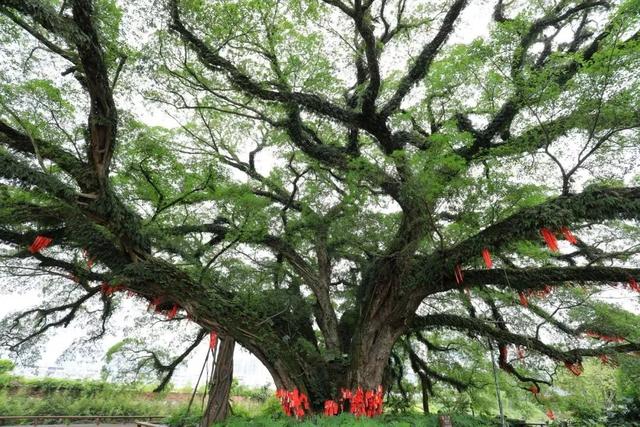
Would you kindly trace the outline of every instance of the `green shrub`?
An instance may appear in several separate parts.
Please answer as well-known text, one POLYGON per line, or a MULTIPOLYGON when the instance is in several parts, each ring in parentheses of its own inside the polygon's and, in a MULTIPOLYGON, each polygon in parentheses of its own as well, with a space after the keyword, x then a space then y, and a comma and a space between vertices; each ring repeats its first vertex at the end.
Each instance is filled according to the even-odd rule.
POLYGON ((165 423, 171 427, 189 427, 198 426, 202 415, 201 409, 192 407, 187 414, 187 406, 185 405, 174 411, 167 419, 165 423))
POLYGON ((5 375, 11 372, 15 368, 15 364, 11 361, 6 359, 0 359, 0 375, 5 375))

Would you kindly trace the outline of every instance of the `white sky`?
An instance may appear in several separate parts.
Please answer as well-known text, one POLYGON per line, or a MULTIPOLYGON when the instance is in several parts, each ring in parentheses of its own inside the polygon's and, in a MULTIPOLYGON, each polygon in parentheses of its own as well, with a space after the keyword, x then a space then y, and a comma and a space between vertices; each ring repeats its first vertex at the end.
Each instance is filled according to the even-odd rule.
MULTIPOLYGON (((17 373, 29 376, 42 376, 50 374, 56 376, 75 378, 99 378, 101 368, 104 362, 103 357, 70 362, 59 361, 58 359, 73 342, 85 334, 81 325, 73 323, 67 328, 57 329, 48 335, 49 339, 41 360, 37 365, 39 371, 34 371, 34 367, 17 369, 17 373)), ((272 384, 271 376, 261 363, 247 351, 237 345, 234 357, 234 376, 244 384, 255 386, 261 386, 267 384, 272 384)), ((194 352, 185 366, 177 371, 173 381, 178 386, 195 384, 203 364, 208 348, 208 342, 206 338, 194 352)), ((39 304, 41 298, 35 291, 20 295, 0 292, 0 318, 4 317, 11 312, 26 309, 39 304)), ((133 316, 146 315, 146 306, 141 302, 127 301, 120 310, 124 310, 133 316)), ((107 334, 99 344, 102 350, 97 353, 102 355, 112 346, 125 337, 124 335, 107 334)), ((116 312, 111 321, 116 327, 125 322, 117 320, 122 317, 122 312, 116 312)), ((8 356, 0 354, 0 358, 8 356)))

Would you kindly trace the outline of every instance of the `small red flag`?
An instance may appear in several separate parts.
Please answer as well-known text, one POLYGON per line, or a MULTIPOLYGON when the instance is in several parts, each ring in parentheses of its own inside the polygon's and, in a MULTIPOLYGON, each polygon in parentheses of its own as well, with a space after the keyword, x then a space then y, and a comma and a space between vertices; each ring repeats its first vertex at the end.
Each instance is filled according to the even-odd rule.
POLYGON ((528 390, 533 394, 535 395, 539 394, 540 390, 538 386, 536 385, 531 385, 528 390))
POLYGON ((215 331, 211 331, 210 333, 210 337, 209 346, 211 350, 214 350, 216 348, 217 344, 217 334, 215 331))
POLYGON ((525 307, 528 307, 528 299, 524 292, 518 292, 520 304, 525 307))
POLYGON ((482 256, 484 260, 484 262, 487 268, 490 269, 492 268, 492 262, 491 255, 488 249, 486 248, 485 247, 482 251, 482 256))
POLYGON ((629 285, 631 289, 637 292, 640 292, 640 285, 639 285, 634 277, 630 277, 628 281, 629 285))
POLYGON ((553 232, 547 228, 542 227, 540 231, 547 245, 551 251, 555 252, 559 251, 558 250, 557 240, 553 232))
POLYGON ((561 231, 568 242, 574 245, 578 243, 577 239, 573 234, 568 227, 564 226, 561 229, 561 231))

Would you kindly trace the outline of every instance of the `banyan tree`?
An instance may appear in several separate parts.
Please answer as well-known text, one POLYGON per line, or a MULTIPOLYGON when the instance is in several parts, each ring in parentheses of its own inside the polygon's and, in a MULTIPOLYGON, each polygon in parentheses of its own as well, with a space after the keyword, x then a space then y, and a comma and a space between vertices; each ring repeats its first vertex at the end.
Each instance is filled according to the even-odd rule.
POLYGON ((129 295, 143 313, 148 305, 178 322, 189 322, 205 330, 229 336, 263 362, 278 388, 305 392, 317 412, 343 388, 388 389, 402 364, 413 367, 428 394, 433 383, 466 388, 467 347, 452 342, 482 343, 485 359, 493 351, 498 366, 535 391, 553 381, 553 366, 580 374, 583 359, 598 356, 606 363, 621 355, 640 351, 639 317, 628 310, 638 298, 640 235, 639 139, 640 115, 640 3, 636 0, 467 1, 463 0, 0 0, 0 264, 21 280, 4 280, 3 288, 15 290, 21 282, 42 283, 46 304, 7 317, 0 326, 0 343, 22 354, 52 329, 83 321, 97 338, 117 317, 120 301, 129 295))

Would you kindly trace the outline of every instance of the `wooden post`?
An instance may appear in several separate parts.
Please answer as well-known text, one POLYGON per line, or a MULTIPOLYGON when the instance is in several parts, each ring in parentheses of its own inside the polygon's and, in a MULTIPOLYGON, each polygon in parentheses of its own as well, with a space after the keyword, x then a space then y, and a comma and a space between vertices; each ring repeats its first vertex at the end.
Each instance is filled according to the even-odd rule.
POLYGON ((230 413, 230 409, 229 396, 232 383, 233 369, 233 356, 235 345, 235 340, 231 337, 226 335, 222 337, 219 347, 219 353, 215 359, 214 364, 209 382, 209 397, 200 427, 209 427, 212 423, 224 421, 230 413))

